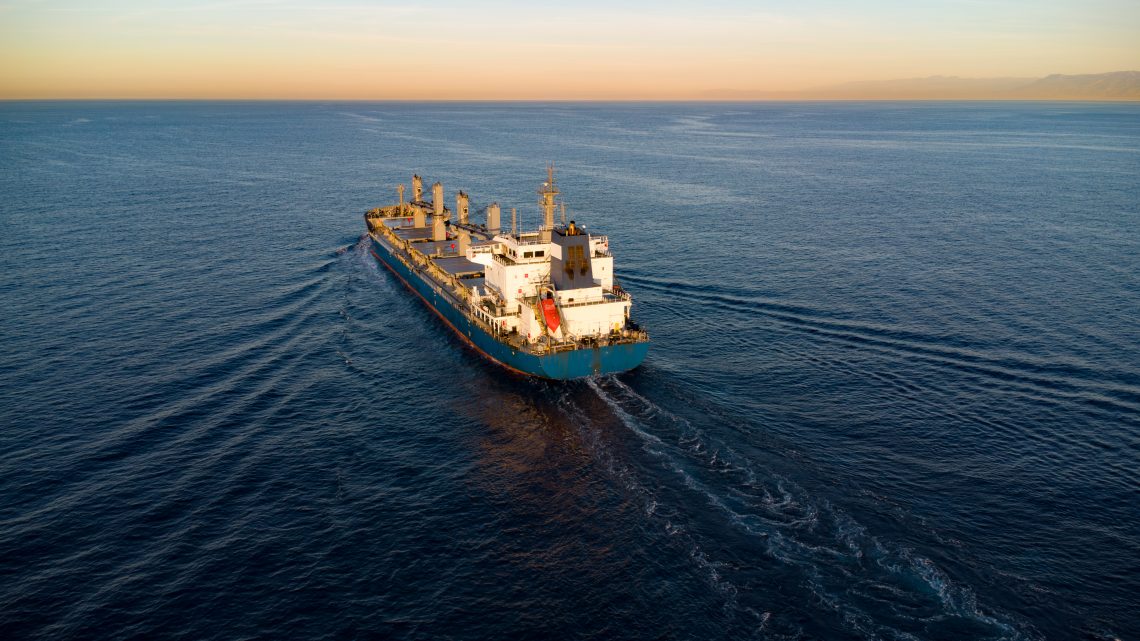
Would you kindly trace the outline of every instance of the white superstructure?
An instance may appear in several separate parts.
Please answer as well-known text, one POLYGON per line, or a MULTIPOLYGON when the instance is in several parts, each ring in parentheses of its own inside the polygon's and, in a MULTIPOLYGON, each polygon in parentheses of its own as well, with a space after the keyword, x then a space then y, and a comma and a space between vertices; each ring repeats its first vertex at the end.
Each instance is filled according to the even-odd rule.
POLYGON ((477 291, 473 301, 501 331, 517 330, 520 335, 533 342, 551 334, 556 340, 602 337, 622 330, 629 316, 630 300, 620 289, 614 290, 613 261, 606 236, 591 236, 584 232, 568 235, 568 227, 552 229, 550 242, 542 242, 542 232, 496 235, 489 241, 468 247, 467 260, 483 265, 485 274, 482 291, 477 291), (559 327, 551 333, 540 307, 541 301, 549 295, 560 315, 559 327), (575 270, 577 276, 574 280, 565 276, 567 269, 575 270), (564 243, 568 239, 582 238, 586 243, 564 243), (585 260, 588 267, 583 271, 580 260, 585 260))
POLYGON ((544 215, 543 226, 532 233, 496 233, 490 241, 467 248, 467 258, 484 266, 484 288, 475 302, 489 314, 494 313, 490 318, 502 329, 513 330, 530 342, 546 339, 579 341, 583 339, 600 338, 621 332, 627 321, 631 304, 629 297, 614 287, 613 261, 606 236, 592 236, 571 222, 556 227, 554 223, 555 197, 560 193, 555 185, 552 165, 548 170, 548 179, 539 191, 544 215), (550 315, 543 307, 543 299, 551 299, 559 321, 552 324, 550 315))

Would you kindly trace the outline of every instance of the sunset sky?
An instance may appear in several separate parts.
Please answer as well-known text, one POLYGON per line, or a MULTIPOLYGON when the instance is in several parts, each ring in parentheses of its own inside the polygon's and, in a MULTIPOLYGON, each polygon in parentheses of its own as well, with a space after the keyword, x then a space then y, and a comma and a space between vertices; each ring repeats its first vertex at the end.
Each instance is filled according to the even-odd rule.
POLYGON ((466 2, 430 0, 405 2, 267 0, 197 1, 0 0, 0 98, 548 99, 699 99, 720 91, 785 91, 852 81, 947 75, 970 77, 1032 77, 1140 69, 1140 3, 1135 0, 887 0, 860 3, 823 0, 748 2, 727 0, 635 2, 587 0, 559 3, 529 1, 466 2))

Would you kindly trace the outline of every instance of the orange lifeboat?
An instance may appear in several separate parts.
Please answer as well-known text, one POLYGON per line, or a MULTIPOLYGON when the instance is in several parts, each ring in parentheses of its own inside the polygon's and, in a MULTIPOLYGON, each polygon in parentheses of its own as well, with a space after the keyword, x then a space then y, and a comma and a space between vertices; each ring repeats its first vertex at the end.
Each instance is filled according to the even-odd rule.
POLYGON ((556 331, 560 325, 560 317, 553 298, 546 298, 541 301, 542 310, 547 326, 552 333, 556 331))

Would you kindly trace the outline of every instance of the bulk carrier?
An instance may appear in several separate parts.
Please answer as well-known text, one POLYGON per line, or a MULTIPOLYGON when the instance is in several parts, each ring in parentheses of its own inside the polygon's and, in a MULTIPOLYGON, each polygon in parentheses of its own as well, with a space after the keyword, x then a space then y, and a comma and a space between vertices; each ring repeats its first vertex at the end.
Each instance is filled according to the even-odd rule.
POLYGON ((495 202, 485 208, 486 222, 477 224, 469 219, 469 195, 459 190, 454 211, 445 206, 442 183, 434 183, 430 201, 424 198, 422 177, 413 175, 411 199, 405 203, 405 185, 398 185, 399 204, 375 208, 364 214, 373 256, 390 270, 474 349, 498 364, 525 375, 559 380, 626 371, 641 364, 649 347, 647 332, 630 318, 631 298, 614 280, 613 261, 607 236, 590 234, 570 220, 567 224, 564 204, 556 201, 560 193, 555 184, 553 166, 548 166, 546 181, 538 191, 544 222, 538 230, 520 233, 513 208, 510 229, 501 229, 501 207, 495 202), (561 224, 555 225, 554 213, 561 204, 561 224))

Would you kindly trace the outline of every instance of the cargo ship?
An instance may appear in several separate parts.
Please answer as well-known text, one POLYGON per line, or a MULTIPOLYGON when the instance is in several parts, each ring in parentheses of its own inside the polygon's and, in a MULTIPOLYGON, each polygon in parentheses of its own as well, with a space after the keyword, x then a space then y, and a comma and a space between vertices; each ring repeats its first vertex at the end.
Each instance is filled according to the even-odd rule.
POLYGON ((623 372, 634 368, 643 362, 649 347, 649 335, 630 315, 632 299, 615 278, 608 236, 593 234, 567 218, 551 165, 547 169, 547 179, 537 191, 544 221, 537 230, 519 231, 516 210, 512 208, 510 228, 501 227, 501 206, 495 202, 482 209, 483 222, 471 221, 469 196, 461 190, 456 193, 454 211, 445 205, 443 187, 438 181, 432 187, 431 199, 426 201, 421 176, 412 176, 412 191, 405 202, 405 184, 397 185, 398 203, 369 210, 365 215, 371 254, 414 293, 471 347, 488 359, 522 375, 560 380, 623 372), (561 223, 555 224, 555 208, 561 209, 561 223))

